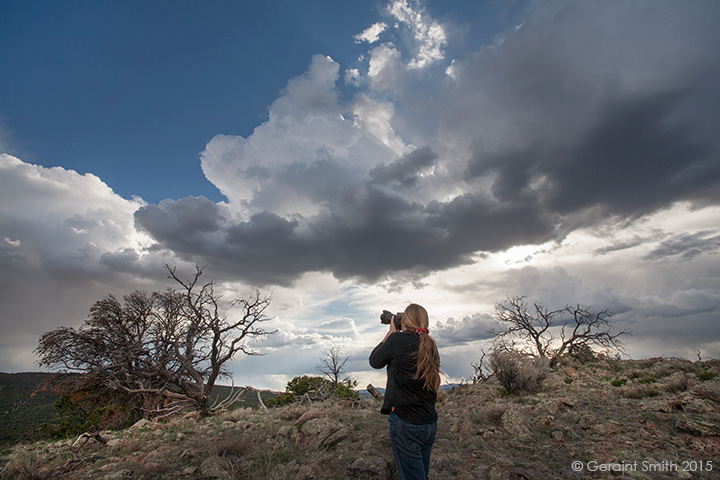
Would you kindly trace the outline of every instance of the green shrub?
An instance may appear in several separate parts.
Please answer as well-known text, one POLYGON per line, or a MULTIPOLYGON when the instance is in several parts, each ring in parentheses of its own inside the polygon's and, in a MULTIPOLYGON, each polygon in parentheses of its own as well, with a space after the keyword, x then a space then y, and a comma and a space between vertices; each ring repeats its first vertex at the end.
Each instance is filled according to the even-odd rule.
POLYGON ((611 382, 611 383, 613 386, 618 387, 625 385, 626 381, 625 379, 616 379, 611 382))
POLYGON ((718 376, 718 373, 708 371, 704 371, 696 374, 696 378, 701 381, 707 381, 713 379, 718 376))
POLYGON ((281 393, 275 396, 266 400, 265 403, 267 407, 273 407, 287 405, 292 404, 295 400, 295 395, 289 392, 284 392, 286 393, 281 393))
POLYGON ((294 403, 296 400, 307 395, 313 399, 330 397, 359 399, 359 393, 353 389, 357 386, 357 381, 347 378, 338 384, 336 390, 333 392, 333 383, 327 379, 322 377, 303 375, 292 379, 286 386, 286 392, 275 396, 269 399, 265 402, 268 407, 287 405, 294 403))

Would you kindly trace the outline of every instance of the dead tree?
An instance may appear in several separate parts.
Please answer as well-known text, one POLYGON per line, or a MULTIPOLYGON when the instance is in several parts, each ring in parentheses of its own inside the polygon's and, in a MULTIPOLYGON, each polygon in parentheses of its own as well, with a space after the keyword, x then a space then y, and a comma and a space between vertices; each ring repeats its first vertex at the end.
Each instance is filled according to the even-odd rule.
POLYGON ((208 398, 217 379, 228 374, 224 366, 238 353, 256 355, 247 345, 247 340, 273 333, 262 329, 259 325, 271 319, 265 314, 272 298, 263 296, 257 291, 247 299, 237 300, 229 305, 241 311, 231 319, 221 312, 219 295, 215 294, 213 282, 199 283, 203 270, 199 266, 190 280, 180 280, 174 268, 167 267, 169 274, 181 287, 151 294, 137 291, 125 296, 123 302, 111 295, 95 303, 88 318, 80 328, 61 327, 41 335, 36 352, 40 355, 39 365, 92 376, 108 388, 143 397, 148 410, 158 415, 175 409, 187 402, 203 416, 213 413, 208 398))
POLYGON ((613 315, 606 309, 595 311, 586 305, 567 306, 558 310, 548 310, 538 303, 533 303, 534 311, 530 311, 524 297, 507 297, 506 301, 496 304, 496 320, 507 327, 503 332, 496 332, 496 349, 514 351, 541 358, 549 358, 550 366, 554 366, 562 354, 589 348, 596 348, 603 353, 622 352, 624 347, 619 337, 632 334, 627 328, 617 332, 613 331, 613 325, 610 319, 613 315))
POLYGON ((345 356, 344 359, 340 349, 336 347, 323 351, 323 356, 320 363, 315 368, 332 382, 333 391, 332 394, 337 396, 338 387, 345 364, 349 361, 349 356, 345 356))
POLYGON ((471 367, 473 368, 474 372, 472 378, 472 384, 482 383, 488 380, 492 375, 492 373, 486 373, 485 364, 485 359, 487 355, 483 348, 481 350, 482 354, 479 361, 476 363, 471 363, 471 367))

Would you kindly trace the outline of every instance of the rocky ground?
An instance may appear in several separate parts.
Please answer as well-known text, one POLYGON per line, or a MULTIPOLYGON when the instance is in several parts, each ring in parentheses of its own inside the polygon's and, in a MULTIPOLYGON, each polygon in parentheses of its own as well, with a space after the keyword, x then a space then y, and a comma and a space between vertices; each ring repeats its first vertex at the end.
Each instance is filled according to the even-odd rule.
MULTIPOLYGON (((439 430, 432 459, 431 479, 445 479, 713 479, 720 478, 720 361, 696 362, 672 359, 604 361, 586 364, 566 363, 554 369, 538 392, 517 396, 507 395, 496 380, 461 386, 441 396, 439 430)), ((98 432, 61 442, 18 445, 0 465, 2 478, 35 479, 191 479, 392 479, 394 473, 385 417, 380 415, 378 401, 365 400, 282 407, 269 411, 244 408, 203 420, 188 416, 165 422, 141 422, 122 432, 98 432)))

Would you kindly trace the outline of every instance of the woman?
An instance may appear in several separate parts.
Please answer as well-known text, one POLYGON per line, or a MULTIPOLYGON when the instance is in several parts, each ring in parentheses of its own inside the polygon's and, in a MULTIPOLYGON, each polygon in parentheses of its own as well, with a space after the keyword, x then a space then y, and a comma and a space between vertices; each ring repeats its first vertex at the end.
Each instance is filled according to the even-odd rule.
POLYGON ((429 319, 426 309, 417 304, 410 304, 402 314, 400 331, 396 330, 395 321, 391 321, 389 330, 382 342, 374 348, 369 359, 371 367, 378 369, 387 366, 387 385, 381 413, 389 414, 390 438, 399 480, 427 480, 429 473, 429 466, 431 451, 437 430, 437 413, 435 407, 440 381, 440 360, 435 340, 428 334, 429 319))

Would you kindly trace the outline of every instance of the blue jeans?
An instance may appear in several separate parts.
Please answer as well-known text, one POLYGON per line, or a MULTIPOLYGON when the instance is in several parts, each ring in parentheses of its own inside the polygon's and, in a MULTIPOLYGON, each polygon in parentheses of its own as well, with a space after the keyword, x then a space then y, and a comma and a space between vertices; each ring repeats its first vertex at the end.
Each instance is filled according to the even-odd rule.
POLYGON ((397 472, 399 480, 427 480, 429 475, 429 468, 431 452, 437 430, 437 423, 422 425, 416 425, 405 421, 392 412, 389 417, 389 433, 397 472))

